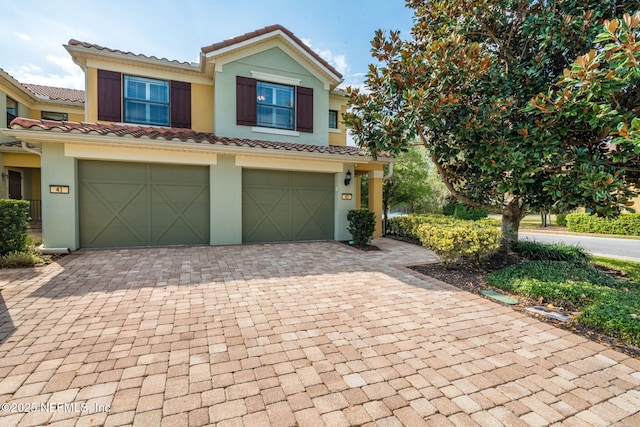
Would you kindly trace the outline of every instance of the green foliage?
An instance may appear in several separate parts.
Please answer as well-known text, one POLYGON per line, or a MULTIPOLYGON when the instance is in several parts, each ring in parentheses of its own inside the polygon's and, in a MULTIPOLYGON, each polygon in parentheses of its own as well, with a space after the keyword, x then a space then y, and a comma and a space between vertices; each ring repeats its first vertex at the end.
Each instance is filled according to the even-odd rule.
POLYGON ((0 255, 5 255, 12 252, 21 251, 25 250, 27 246, 29 213, 29 202, 24 200, 16 200, 0 199, 0 255))
POLYGON ((575 318, 577 322, 608 334, 631 344, 640 345, 640 284, 621 281, 605 274, 588 264, 577 264, 572 262, 543 260, 517 265, 489 274, 485 278, 488 284, 512 293, 539 300, 541 304, 550 304, 571 311, 582 312, 575 318))
POLYGON ((488 217, 487 211, 479 208, 470 207, 463 204, 459 203, 454 210, 453 216, 458 219, 467 220, 477 220, 488 217))
POLYGON ((627 275, 629 279, 637 284, 640 284, 640 262, 635 262, 627 260, 617 259, 598 256, 594 256, 593 259, 594 264, 600 265, 609 268, 617 270, 627 275))
MULTIPOLYGON (((418 231, 418 227, 423 224, 438 225, 436 226, 447 227, 456 224, 461 221, 448 216, 437 214, 411 214, 390 218, 387 222, 387 228, 385 233, 390 236, 415 239, 419 241, 418 231)), ((489 227, 500 227, 500 221, 490 218, 484 218, 476 221, 477 224, 489 227)))
POLYGON ((448 216, 453 216, 458 205, 458 203, 456 202, 450 202, 443 206, 442 211, 443 215, 448 216))
POLYGON ((374 212, 366 210, 350 210, 347 215, 349 223, 348 231, 351 233, 355 246, 363 246, 368 244, 372 237, 375 229, 375 216, 374 212))
POLYGON ((0 256, 0 268, 9 268, 28 267, 38 265, 46 262, 37 252, 30 250, 25 250, 21 251, 14 251, 0 256))
MULTIPOLYGON (((374 156, 383 151, 400 153, 417 137, 427 149, 441 177, 454 196, 467 205, 480 206, 511 219, 505 240, 515 244, 520 219, 529 211, 554 206, 569 209, 577 205, 589 206, 602 215, 616 214, 629 196, 626 167, 637 162, 640 151, 634 135, 640 135, 640 120, 634 119, 632 111, 639 103, 637 31, 632 17, 622 33, 614 32, 619 39, 629 41, 608 49, 609 41, 597 35, 603 30, 599 25, 622 11, 638 10, 637 0, 624 0, 599 2, 547 1, 530 2, 494 0, 407 0, 406 5, 416 10, 410 39, 403 40, 398 32, 376 32, 372 42, 373 61, 366 78, 366 91, 347 87, 350 109, 344 117, 346 126, 352 130, 357 144, 370 150, 374 156), (565 68, 575 67, 575 82, 586 82, 572 61, 594 47, 600 48, 614 67, 606 67, 597 85, 579 83, 570 88, 584 91, 585 96, 565 113, 553 91, 565 68), (606 138, 616 132, 626 139, 616 142, 616 150, 606 150, 606 138), (530 103, 537 95, 553 92, 545 102, 530 103), (603 107, 593 113, 585 107, 598 100, 603 107), (552 102, 562 114, 550 114, 552 102), (619 80, 606 80, 612 69, 619 80)), ((596 61, 591 57, 581 62, 583 70, 594 75, 596 61)))
POLYGON ((513 249, 524 257, 530 260, 562 261, 576 263, 588 263, 592 257, 582 248, 578 246, 558 244, 544 244, 528 241, 519 241, 513 249))
POLYGON ((424 247, 433 250, 447 266, 460 257, 471 257, 480 264, 481 258, 491 253, 499 247, 500 232, 497 228, 486 223, 464 220, 449 219, 445 223, 425 223, 417 227, 417 236, 424 247))
POLYGON ((424 147, 411 147, 410 149, 397 155, 394 164, 393 173, 389 179, 385 180, 383 188, 383 204, 386 209, 392 206, 407 206, 410 212, 416 212, 428 210, 439 210, 448 192, 442 183, 437 177, 437 173, 431 161, 426 154, 424 147))
MULTIPOLYGON (((529 110, 537 113, 537 127, 532 130, 532 135, 544 142, 555 145, 557 141, 566 141, 566 151, 557 153, 562 165, 571 162, 572 168, 560 169, 544 183, 544 190, 556 197, 555 207, 566 211, 577 206, 584 200, 584 205, 599 216, 616 216, 625 206, 629 206, 634 193, 631 184, 639 179, 638 168, 640 164, 640 120, 637 116, 637 107, 640 96, 640 12, 632 16, 624 14, 624 19, 605 20, 594 40, 594 49, 582 52, 568 68, 563 71, 557 89, 539 95, 531 101, 529 110)), ((637 2, 634 7, 622 8, 623 12, 633 12, 638 10, 637 2)))
POLYGON ((566 227, 567 225, 567 214, 556 214, 556 225, 566 227))
POLYGON ((614 218, 603 218, 590 214, 567 214, 567 223, 568 231, 577 232, 605 234, 613 234, 635 236, 640 236, 640 214, 624 214, 614 218))

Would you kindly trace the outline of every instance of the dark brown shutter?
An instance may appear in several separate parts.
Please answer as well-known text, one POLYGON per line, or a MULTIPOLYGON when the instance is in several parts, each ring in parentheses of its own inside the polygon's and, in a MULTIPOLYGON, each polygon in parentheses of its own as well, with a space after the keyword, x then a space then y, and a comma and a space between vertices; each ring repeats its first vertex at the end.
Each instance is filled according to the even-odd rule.
POLYGON ((98 70, 98 120, 117 122, 122 122, 122 84, 121 73, 103 70, 98 70))
POLYGON ((297 96, 296 100, 297 104, 296 119, 297 130, 300 132, 313 132, 313 88, 297 87, 297 96))
POLYGON ((170 92, 171 127, 182 128, 191 128, 191 84, 186 82, 172 81, 170 83, 170 92))
POLYGON ((238 76, 236 78, 236 113, 237 125, 252 126, 256 126, 257 116, 256 93, 256 81, 255 79, 238 76))

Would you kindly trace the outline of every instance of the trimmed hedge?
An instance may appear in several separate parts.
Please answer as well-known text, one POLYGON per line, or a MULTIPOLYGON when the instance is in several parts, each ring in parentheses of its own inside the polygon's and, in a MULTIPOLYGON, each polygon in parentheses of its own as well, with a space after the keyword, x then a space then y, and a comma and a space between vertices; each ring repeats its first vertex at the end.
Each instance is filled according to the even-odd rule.
POLYGON ((375 213, 368 210, 349 210, 347 216, 349 223, 348 231, 351 233, 355 246, 364 246, 368 244, 372 237, 375 229, 375 213))
POLYGON ((577 232, 605 234, 611 234, 640 236, 640 214, 622 214, 615 218, 603 218, 590 214, 568 214, 566 218, 568 231, 577 232))
MULTIPOLYGON (((410 214, 387 219, 385 234, 391 236, 414 239, 419 241, 418 232, 418 227, 423 224, 442 224, 446 225, 451 223, 451 221, 461 221, 448 216, 437 214, 410 214)), ((490 218, 484 218, 475 222, 480 224, 484 224, 495 227, 500 227, 501 221, 490 218)))
POLYGON ((567 214, 556 214, 556 225, 566 227, 567 225, 567 214))
POLYGON ((453 220, 448 224, 423 224, 418 227, 418 237, 423 246, 434 251, 446 266, 460 257, 471 257, 475 259, 476 263, 480 263, 482 258, 499 248, 501 232, 498 228, 484 223, 468 220, 453 220))
POLYGON ((27 249, 28 235, 29 207, 29 202, 24 200, 18 200, 0 199, 0 256, 15 252, 25 251, 27 249))
POLYGON ((441 259, 447 265, 461 256, 469 256, 475 258, 477 262, 483 257, 499 247, 500 232, 498 228, 501 222, 488 218, 476 221, 455 219, 449 216, 430 214, 419 215, 413 214, 389 219, 387 226, 387 235, 419 240, 423 246, 434 251, 441 259))

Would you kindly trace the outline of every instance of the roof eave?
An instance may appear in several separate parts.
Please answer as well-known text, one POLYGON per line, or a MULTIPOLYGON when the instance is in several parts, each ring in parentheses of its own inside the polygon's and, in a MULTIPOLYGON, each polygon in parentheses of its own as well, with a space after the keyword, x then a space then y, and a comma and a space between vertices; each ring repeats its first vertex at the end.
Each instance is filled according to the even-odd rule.
POLYGON ((116 52, 77 45, 73 45, 65 44, 64 47, 71 56, 74 62, 82 68, 86 67, 86 59, 93 58, 103 59, 156 68, 170 69, 174 71, 201 74, 202 74, 202 64, 184 63, 138 55, 132 53, 116 52))
POLYGON ((245 155, 258 155, 267 157, 290 158, 313 160, 322 160, 343 163, 391 163, 394 159, 380 159, 374 160, 371 156, 355 155, 335 153, 332 154, 272 148, 239 146, 227 145, 220 143, 197 142, 193 140, 185 141, 180 140, 176 141, 158 138, 106 135, 101 135, 61 131, 61 130, 26 129, 20 127, 9 129, 0 129, 1 132, 8 136, 31 143, 40 144, 44 142, 61 143, 75 143, 107 145, 138 148, 142 147, 171 149, 180 151, 213 152, 220 154, 245 155))
POLYGON ((337 74, 332 70, 328 68, 304 49, 294 40, 290 36, 280 29, 270 32, 217 49, 213 50, 206 50, 206 48, 201 49, 207 61, 215 62, 216 58, 247 48, 252 45, 274 38, 279 38, 285 41, 291 47, 302 55, 325 75, 329 81, 332 90, 342 83, 343 79, 341 75, 337 74))

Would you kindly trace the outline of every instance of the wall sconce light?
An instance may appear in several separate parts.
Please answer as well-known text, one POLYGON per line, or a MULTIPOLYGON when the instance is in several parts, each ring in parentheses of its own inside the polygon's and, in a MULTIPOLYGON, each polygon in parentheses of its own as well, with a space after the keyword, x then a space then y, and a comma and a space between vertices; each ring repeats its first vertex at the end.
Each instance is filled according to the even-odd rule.
POLYGON ((352 174, 350 170, 348 170, 345 177, 344 182, 345 186, 348 186, 350 183, 352 178, 352 174))
POLYGON ((8 174, 3 172, 3 173, 0 174, 2 179, 3 179, 3 180, 8 178, 9 176, 8 174))

